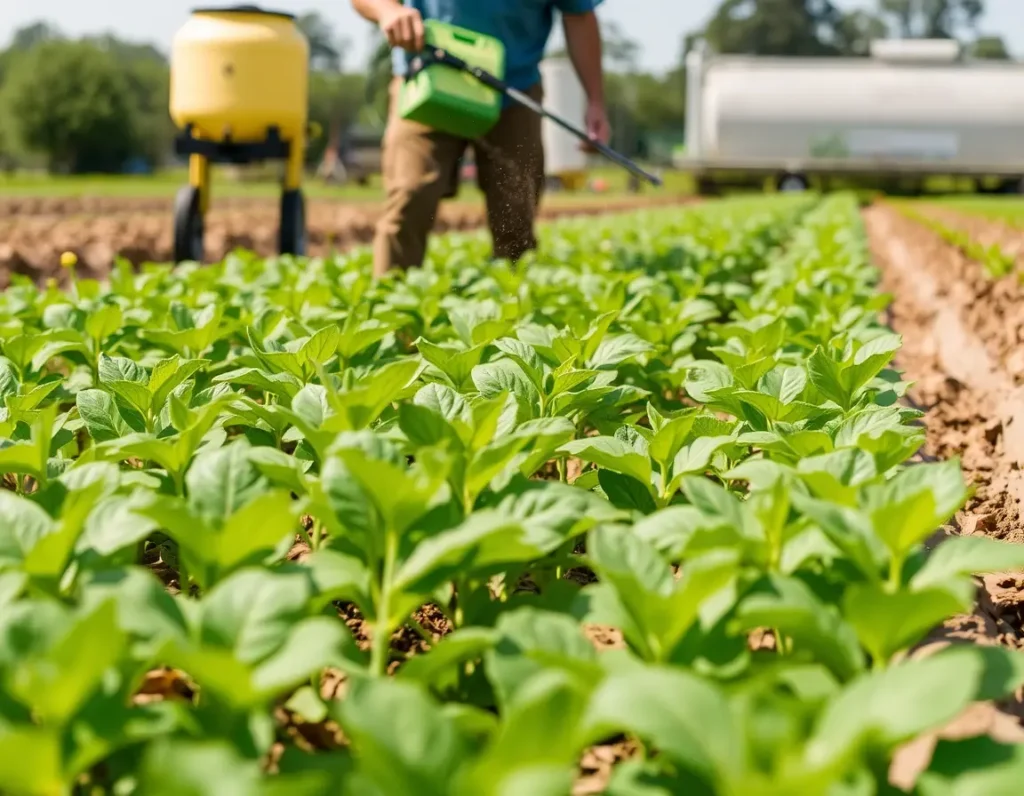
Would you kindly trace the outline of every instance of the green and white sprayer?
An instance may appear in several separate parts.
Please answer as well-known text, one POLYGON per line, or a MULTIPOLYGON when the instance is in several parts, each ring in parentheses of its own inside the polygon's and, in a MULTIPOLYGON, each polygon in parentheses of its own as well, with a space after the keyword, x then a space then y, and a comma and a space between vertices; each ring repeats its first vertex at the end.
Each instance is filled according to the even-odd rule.
POLYGON ((429 19, 425 23, 425 50, 413 56, 399 96, 399 113, 402 118, 421 123, 436 130, 468 139, 480 138, 499 120, 504 96, 549 120, 580 140, 610 161, 656 186, 662 186, 661 179, 645 170, 630 159, 602 143, 591 139, 586 132, 562 117, 550 111, 527 95, 504 82, 505 50, 500 40, 473 31, 429 19))

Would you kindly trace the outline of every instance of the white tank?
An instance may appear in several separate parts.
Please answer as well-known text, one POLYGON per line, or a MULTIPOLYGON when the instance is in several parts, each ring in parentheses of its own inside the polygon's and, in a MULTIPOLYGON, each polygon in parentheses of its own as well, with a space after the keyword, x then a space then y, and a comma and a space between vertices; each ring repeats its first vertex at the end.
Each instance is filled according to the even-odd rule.
MULTIPOLYGON (((540 65, 545 107, 582 129, 585 123, 586 101, 585 92, 568 57, 551 57, 543 60, 540 65)), ((586 170, 588 161, 586 153, 581 150, 579 139, 545 118, 542 124, 542 132, 545 155, 545 170, 547 175, 558 177, 582 173, 586 170)))
POLYGON ((889 160, 950 163, 958 165, 1024 163, 1024 63, 960 60, 953 42, 890 42, 873 47, 871 58, 851 59, 709 56, 696 51, 688 61, 691 81, 687 138, 688 156, 710 160, 835 158, 857 160, 889 160))

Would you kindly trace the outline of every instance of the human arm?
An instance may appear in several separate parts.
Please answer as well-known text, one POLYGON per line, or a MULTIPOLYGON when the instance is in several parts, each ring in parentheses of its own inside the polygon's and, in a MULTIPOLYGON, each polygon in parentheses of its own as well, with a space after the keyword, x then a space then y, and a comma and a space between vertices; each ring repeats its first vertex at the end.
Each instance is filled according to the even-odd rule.
POLYGON ((417 53, 423 49, 425 37, 422 17, 417 9, 405 6, 398 0, 352 0, 352 8, 365 19, 378 25, 391 47, 396 47, 417 53))
POLYGON ((610 137, 610 128, 605 104, 601 32, 592 0, 563 0, 561 4, 563 28, 568 54, 587 97, 587 106, 585 120, 588 136, 606 145, 610 137))

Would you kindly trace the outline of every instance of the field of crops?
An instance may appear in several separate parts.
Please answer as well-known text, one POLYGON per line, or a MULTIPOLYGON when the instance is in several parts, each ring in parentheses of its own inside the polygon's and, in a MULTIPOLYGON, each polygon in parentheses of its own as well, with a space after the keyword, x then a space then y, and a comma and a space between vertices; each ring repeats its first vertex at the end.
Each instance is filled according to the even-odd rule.
POLYGON ((1024 639, 1020 462, 1024 458, 1013 364, 1024 326, 1013 311, 1020 287, 1012 265, 998 276, 903 211, 839 196, 739 199, 552 224, 544 229, 541 253, 518 268, 487 260, 487 238, 474 234, 438 238, 428 268, 374 284, 365 250, 303 261, 236 252, 217 265, 133 268, 124 260, 102 284, 69 267, 66 291, 16 273, 0 304, 0 793, 11 796, 237 794, 529 794, 862 796, 904 791, 926 796, 1017 793, 1024 774, 1024 639))

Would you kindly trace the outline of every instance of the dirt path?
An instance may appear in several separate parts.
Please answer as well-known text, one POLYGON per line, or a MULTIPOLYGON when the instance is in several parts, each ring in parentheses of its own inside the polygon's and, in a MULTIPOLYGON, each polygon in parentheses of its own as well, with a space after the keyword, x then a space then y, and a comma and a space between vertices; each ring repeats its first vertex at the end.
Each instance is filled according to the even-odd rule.
MULTIPOLYGON (((882 288, 894 296, 889 321, 905 342, 896 364, 914 384, 910 400, 927 413, 923 421, 928 433, 924 454, 944 459, 960 457, 967 479, 977 490, 947 532, 953 534, 983 534, 1014 541, 1024 541, 1021 507, 1024 486, 1024 391, 1002 365, 1009 338, 1017 333, 1014 325, 991 323, 993 318, 1005 316, 1011 294, 981 281, 982 269, 929 231, 886 207, 873 207, 864 214, 874 259, 882 270, 882 288)), ((973 613, 949 619, 915 654, 923 654, 954 641, 968 641, 1024 649, 1024 578, 1010 574, 992 574, 979 579, 978 600, 973 613)), ((941 732, 941 737, 963 737, 987 733, 1004 742, 1024 742, 1021 701, 1013 700, 1003 706, 976 705, 941 732)), ((925 737, 904 749, 893 765, 892 776, 895 783, 908 786, 930 757, 936 737, 925 737)), ((1018 293, 1015 301, 1024 304, 1024 294, 1018 293)))

